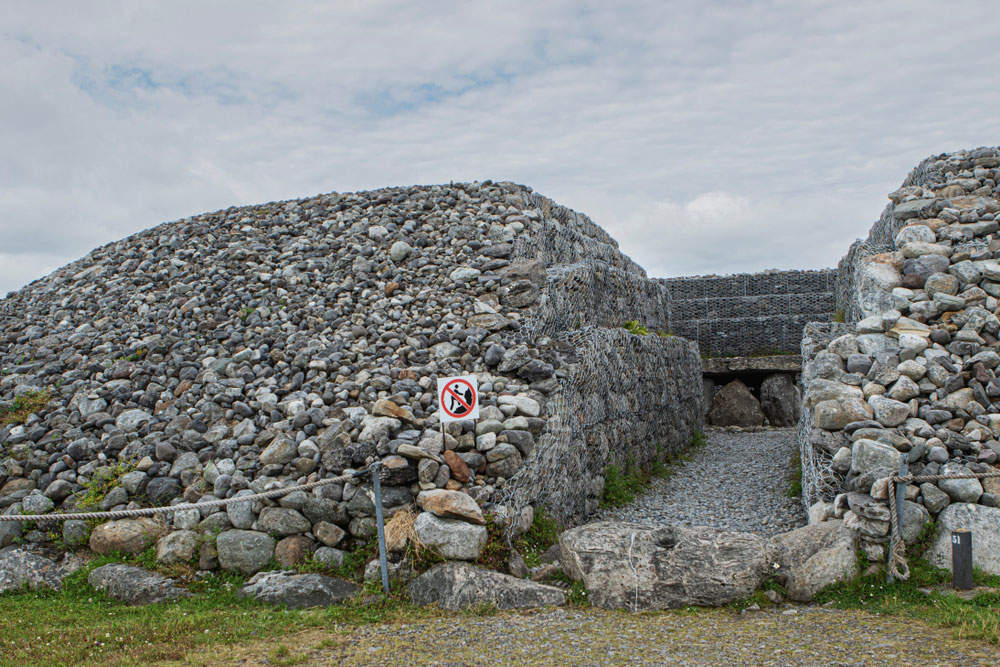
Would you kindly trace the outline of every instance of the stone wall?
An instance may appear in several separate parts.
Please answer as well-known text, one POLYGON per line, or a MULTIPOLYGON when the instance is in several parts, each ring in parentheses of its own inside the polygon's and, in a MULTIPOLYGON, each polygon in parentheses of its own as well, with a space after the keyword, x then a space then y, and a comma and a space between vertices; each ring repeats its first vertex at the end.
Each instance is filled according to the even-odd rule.
MULTIPOLYGON (((486 182, 327 195, 219 211, 159 226, 103 247, 0 301, 0 412, 13 415, 24 400, 34 401, 26 412, 0 425, 0 512, 42 513, 78 507, 96 481, 110 489, 91 509, 118 509, 240 496, 329 478, 381 461, 386 512, 418 508, 417 536, 449 557, 473 560, 485 539, 481 508, 521 518, 529 505, 545 501, 565 521, 583 519, 600 490, 604 465, 629 458, 643 465, 658 445, 681 448, 700 423, 699 357, 695 345, 601 329, 660 307, 646 274, 595 223, 516 184, 486 182), (438 376, 476 374, 481 388, 481 420, 448 423, 442 438, 434 388, 438 376), (630 411, 642 404, 655 408, 630 421, 630 411), (601 410, 601 418, 579 417, 582 407, 601 410), (567 327, 570 304, 582 328, 567 327), (612 283, 622 293, 616 301, 604 298, 612 283)), ((311 555, 333 562, 344 544, 369 538, 375 528, 371 484, 359 480, 291 494, 278 501, 236 503, 205 515, 178 512, 160 543, 162 560, 200 558, 203 568, 230 567, 243 552, 259 555, 246 572, 277 559, 286 565, 311 555)), ((2 522, 0 547, 16 539, 47 544, 48 533, 2 522)), ((103 528, 89 540, 94 549, 124 547, 111 539, 123 531, 103 528)), ((70 545, 87 539, 87 524, 65 522, 63 538, 70 545)))
MULTIPOLYGON (((892 203, 875 226, 867 244, 855 245, 841 266, 842 298, 852 321, 846 325, 809 325, 802 343, 804 399, 800 426, 806 502, 824 501, 813 514, 842 517, 859 532, 860 545, 871 559, 884 558, 889 537, 888 479, 905 460, 912 475, 963 475, 996 472, 1000 458, 1000 279, 998 220, 1000 213, 1000 149, 984 148, 933 157, 924 161, 890 197, 892 203)), ((931 551, 933 564, 948 567, 947 533, 973 516, 979 533, 1000 534, 1000 483, 997 478, 940 480, 907 486, 903 518, 903 539, 913 541, 932 517, 943 526, 931 551)))
POLYGON ((769 352, 798 353, 803 326, 810 321, 832 319, 835 309, 833 292, 836 282, 836 270, 817 271, 773 271, 755 274, 740 274, 725 276, 703 276, 663 279, 655 281, 666 290, 668 306, 668 328, 675 334, 697 341, 702 353, 714 356, 750 356, 769 352))

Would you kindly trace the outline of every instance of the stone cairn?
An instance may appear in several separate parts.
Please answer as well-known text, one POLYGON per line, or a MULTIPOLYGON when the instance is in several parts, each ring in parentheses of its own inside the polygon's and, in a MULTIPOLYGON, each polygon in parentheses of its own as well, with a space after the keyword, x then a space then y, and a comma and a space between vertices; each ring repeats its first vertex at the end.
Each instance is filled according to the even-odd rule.
MULTIPOLYGON (((847 324, 810 324, 802 344, 804 399, 800 435, 805 473, 804 497, 816 519, 833 516, 858 530, 861 547, 872 560, 885 559, 890 531, 887 478, 896 474, 903 456, 913 476, 958 475, 996 471, 1000 453, 1000 260, 1000 189, 1000 151, 989 148, 937 156, 924 161, 890 198, 891 202, 866 245, 857 244, 841 266, 843 281, 840 304, 852 320, 847 324)), ((906 486, 902 537, 907 544, 917 539, 932 516, 940 528, 928 556, 933 564, 950 568, 950 529, 972 527, 977 536, 976 565, 994 572, 1000 571, 1000 477, 943 479, 906 486)))
MULTIPOLYGON (((653 457, 658 441, 672 451, 685 445, 702 416, 698 347, 682 339, 634 336, 617 327, 653 307, 641 296, 650 281, 597 224, 516 184, 487 182, 325 195, 226 210, 164 224, 103 247, 0 301, 0 508, 4 514, 41 514, 83 509, 116 510, 238 497, 339 476, 378 462, 386 516, 412 509, 416 539, 450 559, 475 560, 487 539, 483 513, 490 510, 520 529, 531 522, 532 506, 544 502, 560 520, 581 519, 596 506, 606 464, 630 457, 641 465, 653 457), (435 390, 438 376, 476 374, 481 394, 481 419, 439 426, 435 390), (594 292, 600 285, 639 290, 612 295, 594 292)), ((95 527, 72 520, 25 529, 17 522, 0 522, 0 548, 16 540, 51 547, 53 525, 65 546, 88 544, 95 552, 138 552, 155 543, 159 562, 197 561, 202 569, 223 568, 253 574, 275 560, 287 566, 310 558, 337 565, 348 542, 370 539, 376 528, 371 481, 360 479, 266 500, 174 512, 165 523, 151 518, 115 520, 95 527)))

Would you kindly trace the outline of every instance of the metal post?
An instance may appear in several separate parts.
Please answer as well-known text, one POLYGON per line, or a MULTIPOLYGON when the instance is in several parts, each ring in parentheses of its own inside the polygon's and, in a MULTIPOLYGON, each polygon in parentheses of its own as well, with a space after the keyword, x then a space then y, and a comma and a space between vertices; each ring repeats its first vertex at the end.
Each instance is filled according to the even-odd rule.
POLYGON ((967 590, 974 587, 972 568, 972 534, 968 530, 960 529, 952 532, 952 550, 953 584, 955 590, 967 590))
MULTIPOLYGON (((892 562, 894 548, 892 537, 893 534, 898 535, 900 540, 902 540, 906 490, 907 484, 904 482, 893 482, 893 488, 888 490, 891 493, 895 493, 896 515, 896 526, 890 526, 890 550, 888 562, 892 562)), ((908 458, 906 454, 902 454, 900 460, 898 472, 899 477, 905 477, 908 473, 908 458)), ((895 579, 890 570, 887 579, 887 583, 892 583, 895 579)))
POLYGON ((380 566, 383 589, 387 596, 390 592, 389 587, 384 523, 382 502, 379 473, 380 461, 376 461, 371 466, 376 515, 380 566))

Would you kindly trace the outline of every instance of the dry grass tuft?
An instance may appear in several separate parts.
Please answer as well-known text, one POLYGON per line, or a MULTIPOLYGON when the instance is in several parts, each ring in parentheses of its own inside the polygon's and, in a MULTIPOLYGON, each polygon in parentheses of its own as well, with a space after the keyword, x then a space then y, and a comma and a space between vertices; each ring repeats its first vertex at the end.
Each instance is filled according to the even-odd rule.
POLYGON ((385 525, 386 550, 393 552, 401 552, 405 550, 408 542, 412 542, 415 546, 421 546, 415 534, 414 525, 418 513, 411 508, 406 508, 395 513, 385 525))

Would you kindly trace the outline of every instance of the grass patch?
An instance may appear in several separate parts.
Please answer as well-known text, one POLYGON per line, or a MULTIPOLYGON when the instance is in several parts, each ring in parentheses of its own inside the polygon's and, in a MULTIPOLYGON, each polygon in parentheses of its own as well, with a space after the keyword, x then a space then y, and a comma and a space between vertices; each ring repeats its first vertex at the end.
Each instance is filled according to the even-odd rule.
MULTIPOLYGON (((415 607, 406 600, 401 587, 373 602, 363 593, 340 606, 308 610, 286 610, 237 595, 245 579, 232 573, 213 574, 188 585, 198 597, 157 605, 133 608, 111 600, 86 584, 89 571, 108 562, 143 562, 143 557, 104 556, 65 579, 63 591, 25 592, 0 596, 0 664, 22 665, 143 664, 166 661, 188 664, 187 653, 208 647, 242 644, 261 640, 280 639, 310 627, 329 630, 336 625, 354 626, 386 622, 412 622, 445 614, 435 609, 415 607)), ((277 643, 268 657, 274 664, 296 664, 300 661, 293 651, 287 652, 277 643)))
POLYGON ((789 463, 790 467, 787 479, 787 486, 784 493, 785 496, 791 498, 801 498, 802 494, 802 471, 801 456, 797 447, 792 453, 789 463))
POLYGON ((0 407, 0 424, 23 424, 32 413, 36 413, 44 409, 52 398, 51 392, 47 389, 26 392, 14 398, 10 406, 0 407))
POLYGON ((845 323, 845 312, 843 308, 841 308, 834 313, 832 318, 834 322, 841 323, 845 323))
MULTIPOLYGON (((635 335, 645 336, 655 333, 643 325, 642 325, 637 321, 626 321, 620 326, 625 330, 635 335)), ((664 331, 660 330, 655 332, 656 335, 660 337, 674 337, 675 335, 673 331, 664 331)))
POLYGON ((109 492, 118 485, 122 476, 134 470, 136 465, 135 461, 119 461, 113 465, 99 467, 94 472, 86 486, 86 492, 77 500, 75 511, 92 511, 101 509, 101 504, 109 492))
POLYGON ((704 446, 707 442, 703 433, 697 430, 692 435, 687 449, 681 453, 667 453, 661 445, 657 445, 656 452, 648 468, 643 469, 636 465, 631 458, 627 458, 623 467, 613 464, 608 465, 604 472, 605 482, 600 499, 600 507, 616 507, 630 504, 649 485, 654 478, 666 478, 672 474, 677 464, 689 460, 694 451, 704 446))
MULTIPOLYGON (((950 593, 945 587, 952 579, 950 572, 932 566, 922 559, 910 559, 911 578, 904 582, 886 583, 884 567, 871 574, 863 574, 850 581, 827 587, 816 596, 816 603, 830 603, 841 609, 861 609, 872 613, 903 616, 935 625, 954 629, 958 637, 981 639, 1000 646, 1000 591, 978 592, 968 600, 950 593)), ((975 570, 974 577, 976 584, 1000 589, 1000 578, 975 570)), ((859 563, 862 572, 868 572, 868 563, 862 556, 859 563)))

